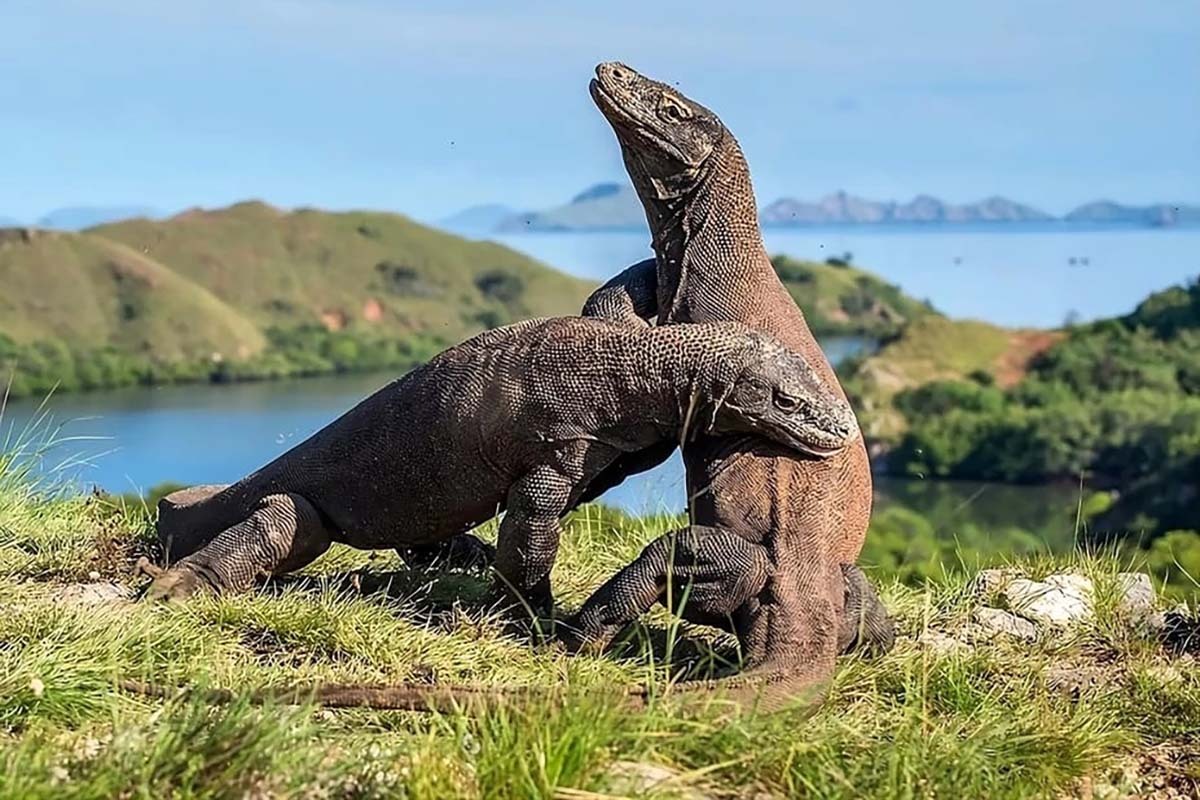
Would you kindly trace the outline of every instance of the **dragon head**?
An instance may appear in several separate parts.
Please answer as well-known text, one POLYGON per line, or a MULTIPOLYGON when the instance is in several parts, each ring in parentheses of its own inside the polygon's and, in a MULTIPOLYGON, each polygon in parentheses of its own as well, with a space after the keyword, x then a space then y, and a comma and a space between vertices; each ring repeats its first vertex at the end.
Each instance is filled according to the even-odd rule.
POLYGON ((684 195, 702 179, 704 165, 728 135, 724 125, 713 112, 667 85, 650 79, 619 62, 606 62, 596 66, 596 77, 590 82, 590 91, 595 103, 613 128, 620 143, 627 168, 640 196, 668 200, 684 195))
POLYGON ((856 440, 860 433, 856 418, 849 403, 835 392, 804 357, 765 334, 751 332, 738 373, 717 400, 713 417, 713 431, 752 433, 812 456, 826 457, 837 453, 856 440))

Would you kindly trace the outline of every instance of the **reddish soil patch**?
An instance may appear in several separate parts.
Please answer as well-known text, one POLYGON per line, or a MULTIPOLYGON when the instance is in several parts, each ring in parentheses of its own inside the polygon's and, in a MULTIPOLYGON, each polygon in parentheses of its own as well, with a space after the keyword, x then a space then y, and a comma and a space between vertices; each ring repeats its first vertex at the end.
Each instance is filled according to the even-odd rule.
POLYGON ((379 301, 373 298, 369 298, 364 305, 362 313, 365 320, 369 322, 377 322, 383 318, 383 306, 379 301))
POLYGON ((337 310, 328 310, 321 313, 320 318, 323 324, 328 330, 336 332, 342 330, 345 326, 347 322, 347 318, 344 312, 337 310))
POLYGON ((1031 360, 1062 339, 1065 334, 1060 331, 1032 330, 1018 330, 1011 333, 1009 337, 1009 346, 996 362, 994 371, 998 385, 1004 388, 1013 386, 1023 378, 1031 360))

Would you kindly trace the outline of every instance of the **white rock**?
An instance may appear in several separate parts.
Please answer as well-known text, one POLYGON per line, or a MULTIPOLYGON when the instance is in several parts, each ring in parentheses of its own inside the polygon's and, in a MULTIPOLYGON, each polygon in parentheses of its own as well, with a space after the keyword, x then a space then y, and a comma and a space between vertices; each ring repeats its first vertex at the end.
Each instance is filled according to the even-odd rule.
POLYGON ((984 598, 1003 589, 1013 580, 1021 577, 1021 573, 1013 567, 985 569, 977 573, 971 584, 971 591, 976 597, 984 598))
POLYGON ((1012 611, 1041 625, 1054 626, 1065 626, 1090 618, 1092 613, 1093 586, 1091 581, 1082 575, 1050 575, 1042 582, 1020 579, 1012 580, 1002 591, 1002 597, 1012 611))
POLYGON ((1118 587, 1121 594, 1118 604, 1119 608, 1135 621, 1145 623, 1153 623, 1156 616, 1156 594, 1149 575, 1142 573, 1119 573, 1117 577, 1118 587))
POLYGON ((970 645, 954 637, 932 629, 926 629, 917 638, 918 643, 930 650, 940 654, 965 653, 972 650, 970 645))
POLYGON ((974 613, 973 617, 979 628, 990 633, 1007 635, 1025 641, 1034 641, 1037 637, 1037 630, 1035 625, 1028 620, 1006 611, 988 607, 979 607, 974 613))
POLYGON ((93 583, 69 584, 56 589, 50 597, 53 602, 66 605, 88 606, 106 603, 130 602, 127 590, 120 585, 110 582, 95 582, 93 583))
POLYGON ((607 789, 618 797, 638 797, 653 793, 657 797, 659 792, 668 791, 670 796, 684 798, 688 800, 708 800, 708 796, 694 787, 686 785, 682 780, 682 774, 664 766, 644 762, 618 761, 609 766, 607 789))

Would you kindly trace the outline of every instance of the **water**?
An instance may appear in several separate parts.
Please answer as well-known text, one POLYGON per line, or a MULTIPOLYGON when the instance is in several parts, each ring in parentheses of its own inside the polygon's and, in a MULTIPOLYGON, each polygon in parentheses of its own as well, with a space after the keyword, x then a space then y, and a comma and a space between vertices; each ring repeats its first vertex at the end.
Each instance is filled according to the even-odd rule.
MULTIPOLYGON (((1128 313, 1145 295, 1200 274, 1200 228, 1090 227, 1049 223, 1045 224, 965 225, 852 225, 765 229, 767 251, 816 260, 850 251, 854 263, 882 276, 916 298, 931 300, 940 311, 954 317, 980 319, 1007 326, 1055 327, 1071 315, 1083 320, 1128 313)), ((649 234, 643 231, 498 235, 493 239, 579 276, 603 281, 623 266, 650 256, 649 234)))

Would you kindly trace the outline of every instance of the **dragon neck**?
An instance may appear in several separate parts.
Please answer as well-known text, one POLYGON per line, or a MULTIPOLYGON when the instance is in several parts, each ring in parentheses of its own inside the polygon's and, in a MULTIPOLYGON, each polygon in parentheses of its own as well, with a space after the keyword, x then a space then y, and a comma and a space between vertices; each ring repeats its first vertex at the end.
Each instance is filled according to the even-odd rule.
POLYGON ((647 328, 642 336, 633 380, 641 384, 641 393, 646 395, 646 413, 689 436, 708 431, 715 422, 714 416, 724 399, 723 395, 730 389, 744 359, 744 342, 742 338, 717 326, 667 326, 647 328))
POLYGON ((660 322, 677 308, 679 296, 686 285, 688 294, 704 293, 706 283, 727 286, 731 273, 747 280, 758 279, 754 272, 772 269, 763 244, 756 202, 748 166, 736 140, 730 134, 707 161, 695 186, 679 197, 666 200, 643 198, 653 237, 653 246, 658 264, 660 322))

